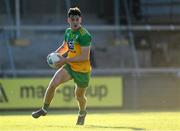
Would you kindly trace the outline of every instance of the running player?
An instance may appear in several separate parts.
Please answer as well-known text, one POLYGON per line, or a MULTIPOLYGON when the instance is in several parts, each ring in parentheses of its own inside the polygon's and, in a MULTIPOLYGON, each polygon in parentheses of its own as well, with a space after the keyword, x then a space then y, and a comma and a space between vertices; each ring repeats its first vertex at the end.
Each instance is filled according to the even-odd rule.
POLYGON ((89 83, 91 71, 90 58, 91 34, 90 36, 90 34, 85 28, 81 26, 82 18, 80 9, 76 7, 72 8, 70 8, 68 12, 68 16, 67 20, 71 28, 67 28, 65 32, 63 44, 54 52, 58 52, 60 54, 61 60, 55 65, 58 69, 56 73, 55 73, 46 90, 44 97, 44 104, 41 109, 38 110, 32 113, 33 118, 38 118, 41 116, 45 116, 47 113, 51 102, 54 96, 56 88, 63 83, 72 79, 74 80, 75 84, 75 96, 77 100, 79 109, 77 123, 75 124, 79 125, 83 125, 87 113, 86 109, 86 105, 87 99, 85 95, 86 91, 87 88, 89 83), (67 53, 67 57, 63 57, 63 56, 66 52, 67 53))

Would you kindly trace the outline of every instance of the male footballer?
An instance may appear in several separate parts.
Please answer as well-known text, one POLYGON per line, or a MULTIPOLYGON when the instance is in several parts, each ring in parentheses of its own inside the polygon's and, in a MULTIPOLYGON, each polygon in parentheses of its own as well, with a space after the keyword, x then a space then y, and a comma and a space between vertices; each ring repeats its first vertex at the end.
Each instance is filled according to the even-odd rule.
POLYGON ((44 104, 41 109, 38 110, 34 112, 32 112, 32 117, 35 118, 39 118, 40 116, 44 116, 48 113, 48 109, 53 98, 55 93, 56 88, 63 83, 72 79, 74 80, 75 86, 75 98, 77 99, 79 110, 78 114, 77 125, 84 125, 85 118, 87 113, 86 109, 86 105, 87 99, 85 95, 89 82, 91 73, 90 57, 91 37, 90 33, 82 26, 81 25, 82 20, 81 13, 80 9, 76 7, 74 8, 70 8, 68 12, 68 16, 67 21, 71 27, 66 29, 64 37, 64 40, 62 44, 55 52, 59 53, 60 61, 56 63, 56 67, 58 68, 57 72, 54 75, 49 84, 44 96, 44 104), (63 56, 66 52, 67 56, 68 57, 63 57, 63 56))

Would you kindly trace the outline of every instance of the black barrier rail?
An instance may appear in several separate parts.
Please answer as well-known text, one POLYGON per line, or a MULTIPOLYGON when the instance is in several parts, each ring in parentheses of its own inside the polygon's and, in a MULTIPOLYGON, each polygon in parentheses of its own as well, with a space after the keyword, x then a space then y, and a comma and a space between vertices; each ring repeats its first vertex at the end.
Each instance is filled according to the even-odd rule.
MULTIPOLYGON (((148 73, 149 74, 153 74, 158 73, 165 74, 169 73, 176 74, 178 76, 180 76, 180 68, 137 68, 139 69, 131 68, 126 68, 124 69, 120 68, 116 68, 112 69, 106 68, 108 69, 93 69, 92 72, 92 76, 96 76, 113 75, 130 74, 137 74, 139 75, 148 73)), ((47 76, 52 75, 57 71, 55 70, 38 69, 35 69, 31 70, 0 70, 0 77, 13 76, 13 74, 16 74, 16 76, 47 76)))
MULTIPOLYGON (((121 30, 125 31, 126 30, 130 30, 128 29, 135 31, 175 31, 180 30, 180 26, 179 25, 175 25, 172 24, 168 25, 133 25, 129 28, 128 26, 124 25, 119 26, 111 25, 86 25, 86 27, 88 30, 99 31, 103 31, 107 30, 112 31, 117 30, 121 30)), ((46 25, 42 26, 38 25, 22 25, 19 27, 21 30, 38 31, 60 31, 65 29, 66 27, 67 29, 67 25, 55 26, 46 25)), ((0 26, 0 29, 5 30, 15 30, 17 29, 16 26, 0 26)))

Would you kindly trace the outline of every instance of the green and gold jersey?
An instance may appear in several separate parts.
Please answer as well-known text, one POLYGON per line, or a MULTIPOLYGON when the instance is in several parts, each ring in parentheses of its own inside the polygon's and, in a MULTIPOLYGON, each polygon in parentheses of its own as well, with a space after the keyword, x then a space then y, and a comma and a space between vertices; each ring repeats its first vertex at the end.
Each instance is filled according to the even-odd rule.
MULTIPOLYGON (((92 39, 90 34, 85 28, 81 27, 79 30, 75 31, 74 31, 70 28, 66 29, 65 33, 64 40, 67 44, 68 46, 68 53, 67 58, 69 58, 77 56, 81 54, 81 47, 90 46, 91 44, 91 39, 92 39)), ((72 69, 73 70, 75 71, 84 73, 89 72, 91 71, 90 58, 86 61, 78 62, 71 62, 69 63, 72 69)))

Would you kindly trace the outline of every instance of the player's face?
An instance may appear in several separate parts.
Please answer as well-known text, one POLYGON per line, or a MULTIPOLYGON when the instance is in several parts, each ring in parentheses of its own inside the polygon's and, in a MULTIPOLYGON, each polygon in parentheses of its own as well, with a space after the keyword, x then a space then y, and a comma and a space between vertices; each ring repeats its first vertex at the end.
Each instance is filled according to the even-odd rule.
POLYGON ((82 21, 80 16, 76 15, 77 16, 72 16, 68 17, 68 23, 69 23, 72 30, 76 30, 79 29, 80 25, 81 27, 81 21, 82 21))

